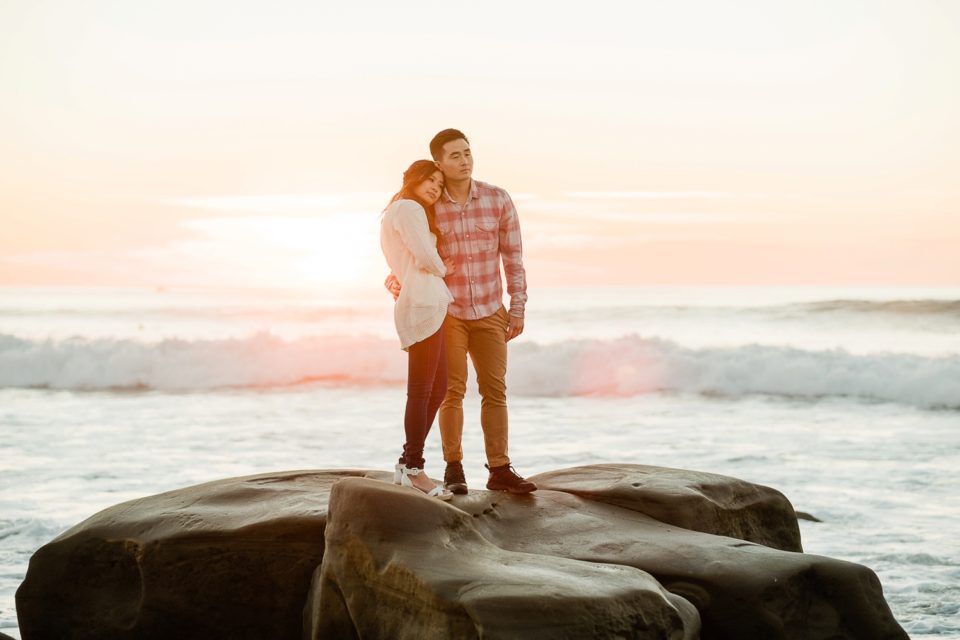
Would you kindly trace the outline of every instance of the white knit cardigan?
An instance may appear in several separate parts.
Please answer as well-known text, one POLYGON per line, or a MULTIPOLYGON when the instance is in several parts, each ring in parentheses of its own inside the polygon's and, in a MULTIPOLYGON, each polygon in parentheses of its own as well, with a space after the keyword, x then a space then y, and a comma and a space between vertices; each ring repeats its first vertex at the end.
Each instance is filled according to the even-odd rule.
POLYGON ((401 199, 390 204, 384 213, 381 223, 381 247, 388 264, 401 285, 401 291, 394 310, 394 318, 402 349, 406 350, 412 345, 429 337, 440 328, 453 297, 442 279, 447 270, 436 249, 437 243, 436 237, 430 232, 425 212, 422 206, 414 200, 401 199))

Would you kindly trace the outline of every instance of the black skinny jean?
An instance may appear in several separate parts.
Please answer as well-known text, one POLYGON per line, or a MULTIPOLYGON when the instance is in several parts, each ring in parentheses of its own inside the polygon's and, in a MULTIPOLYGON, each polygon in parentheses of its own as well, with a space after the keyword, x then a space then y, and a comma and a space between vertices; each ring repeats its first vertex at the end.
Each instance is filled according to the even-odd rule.
POLYGON ((438 331, 426 339, 412 345, 408 350, 408 378, 407 397, 404 421, 406 442, 399 462, 411 468, 423 468, 424 464, 423 452, 425 440, 431 428, 446 392, 447 384, 447 361, 443 325, 438 331))

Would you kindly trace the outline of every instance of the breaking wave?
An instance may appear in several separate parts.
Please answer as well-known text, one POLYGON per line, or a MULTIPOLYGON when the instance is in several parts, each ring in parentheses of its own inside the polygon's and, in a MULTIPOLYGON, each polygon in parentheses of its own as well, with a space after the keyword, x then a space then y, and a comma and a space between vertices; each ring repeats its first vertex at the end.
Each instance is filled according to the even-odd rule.
MULTIPOLYGON (((748 345, 726 348, 688 348, 674 342, 633 336, 609 340, 580 340, 548 345, 526 342, 511 347, 508 383, 511 393, 529 396, 629 396, 662 392, 700 393, 734 398, 765 394, 804 399, 847 397, 904 404, 924 408, 960 409, 960 356, 929 357, 894 353, 859 355, 842 350, 811 351, 787 347, 748 345)), ((230 340, 166 340, 152 343, 130 340, 80 339, 34 341, 0 334, 0 388, 35 388, 81 390, 148 389, 166 391, 199 391, 224 388, 279 387, 324 380, 357 385, 402 383, 406 375, 406 359, 394 340, 366 337, 317 337, 286 340, 263 332, 249 338, 230 340)))

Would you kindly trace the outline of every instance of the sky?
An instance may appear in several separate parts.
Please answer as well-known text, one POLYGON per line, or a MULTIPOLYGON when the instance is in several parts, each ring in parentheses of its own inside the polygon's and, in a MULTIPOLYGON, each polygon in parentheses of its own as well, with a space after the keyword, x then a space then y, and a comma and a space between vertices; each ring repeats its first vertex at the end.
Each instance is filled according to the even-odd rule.
POLYGON ((327 290, 379 287, 386 270, 378 242, 379 214, 410 161, 428 156, 427 142, 440 128, 457 127, 469 136, 475 156, 475 177, 510 191, 520 216, 530 286, 685 285, 960 285, 960 3, 948 0, 771 2, 765 1, 586 2, 354 2, 206 0, 124 1, 0 0, 0 285, 192 287, 327 290))

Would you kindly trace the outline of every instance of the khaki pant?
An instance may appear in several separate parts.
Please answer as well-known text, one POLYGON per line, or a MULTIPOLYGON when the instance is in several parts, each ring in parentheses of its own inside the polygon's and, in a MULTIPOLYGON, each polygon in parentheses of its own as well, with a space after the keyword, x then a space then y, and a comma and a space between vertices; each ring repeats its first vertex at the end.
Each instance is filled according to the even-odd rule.
POLYGON ((461 320, 448 315, 445 321, 445 338, 447 353, 448 375, 447 391, 439 411, 439 424, 445 462, 457 462, 463 459, 462 445, 463 419, 462 401, 466 390, 467 370, 466 358, 468 354, 474 366, 481 397, 481 426, 483 431, 488 465, 492 467, 509 464, 508 449, 508 418, 505 380, 507 361, 506 331, 509 321, 507 311, 502 306, 494 315, 477 320, 461 320))

